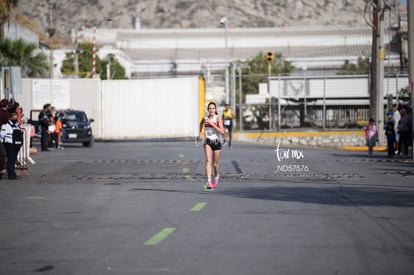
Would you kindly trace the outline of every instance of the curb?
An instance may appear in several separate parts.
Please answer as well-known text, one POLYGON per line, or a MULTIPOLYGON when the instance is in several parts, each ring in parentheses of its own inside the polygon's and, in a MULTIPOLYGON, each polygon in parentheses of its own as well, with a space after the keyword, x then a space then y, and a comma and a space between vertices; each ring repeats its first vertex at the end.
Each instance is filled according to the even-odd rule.
MULTIPOLYGON (((338 136, 353 135, 363 137, 366 133, 362 130, 352 130, 350 131, 327 131, 321 132, 317 131, 289 132, 255 132, 233 133, 233 137, 238 140, 253 141, 262 138, 282 138, 295 137, 320 136, 338 136)), ((368 151, 368 146, 358 145, 348 145, 344 146, 335 147, 338 149, 349 151, 368 151)), ((388 147, 384 146, 374 146, 373 150, 377 152, 386 152, 388 147)))
POLYGON ((364 131, 358 130, 360 131, 357 130, 353 131, 328 131, 324 132, 312 131, 306 132, 308 131, 300 132, 257 132, 233 133, 233 136, 238 138, 243 137, 250 138, 254 138, 277 137, 294 137, 317 136, 341 136, 350 135, 363 136, 365 135, 364 131))
MULTIPOLYGON (((351 151, 368 151, 368 146, 342 146, 341 148, 342 150, 351 151)), ((387 151, 387 147, 385 146, 374 146, 373 150, 376 151, 384 152, 387 151)))

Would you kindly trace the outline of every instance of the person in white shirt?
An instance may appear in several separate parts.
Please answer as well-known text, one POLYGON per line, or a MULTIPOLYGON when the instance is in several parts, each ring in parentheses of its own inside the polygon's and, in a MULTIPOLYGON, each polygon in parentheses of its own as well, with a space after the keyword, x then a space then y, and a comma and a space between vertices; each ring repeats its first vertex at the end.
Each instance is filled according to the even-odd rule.
POLYGON ((394 122, 395 140, 395 144, 394 148, 396 148, 396 152, 394 153, 398 154, 399 152, 399 145, 400 135, 398 132, 398 128, 399 122, 401 118, 400 112, 399 111, 396 105, 393 105, 392 108, 393 116, 392 114, 392 119, 394 122))
POLYGON ((18 179, 20 178, 16 175, 15 168, 18 153, 23 143, 23 131, 20 126, 18 122, 18 117, 17 113, 11 113, 9 121, 5 123, 1 126, 0 135, 0 141, 4 144, 6 151, 7 158, 6 167, 7 172, 8 176, 8 179, 18 179))

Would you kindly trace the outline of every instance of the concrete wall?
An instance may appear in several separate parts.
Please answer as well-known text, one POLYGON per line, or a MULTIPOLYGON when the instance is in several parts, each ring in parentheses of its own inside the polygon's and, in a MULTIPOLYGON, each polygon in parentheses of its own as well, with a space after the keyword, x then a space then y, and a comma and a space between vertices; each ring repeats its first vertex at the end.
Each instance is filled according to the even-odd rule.
POLYGON ((107 139, 124 139, 148 137, 156 138, 167 137, 184 137, 195 136, 198 119, 198 79, 182 79, 146 80, 102 81, 102 120, 104 126, 102 130, 102 138, 107 139))
POLYGON ((30 110, 39 109, 46 103, 50 103, 58 109, 70 108, 85 111, 89 118, 93 118, 92 128, 95 138, 111 140, 122 139, 181 137, 192 137, 198 133, 199 106, 204 102, 200 99, 198 78, 179 78, 175 79, 139 80, 116 80, 102 81, 98 79, 22 79, 22 93, 14 96, 23 108, 26 115, 30 116, 30 110))
POLYGON ((365 134, 363 129, 358 131, 327 131, 323 132, 315 131, 291 132, 277 132, 235 133, 234 139, 241 141, 251 142, 264 145, 273 146, 279 145, 297 147, 314 147, 337 148, 342 148, 346 146, 365 146, 365 134))

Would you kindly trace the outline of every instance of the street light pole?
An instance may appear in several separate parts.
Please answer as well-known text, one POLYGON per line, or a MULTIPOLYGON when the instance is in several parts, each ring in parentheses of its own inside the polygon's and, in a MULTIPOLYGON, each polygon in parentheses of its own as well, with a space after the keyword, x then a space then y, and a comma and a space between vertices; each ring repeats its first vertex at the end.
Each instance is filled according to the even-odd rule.
POLYGON ((304 86, 303 84, 304 92, 304 119, 307 120, 307 89, 306 85, 307 77, 307 66, 306 64, 302 67, 304 74, 304 86))
POLYGON ((79 77, 79 54, 82 52, 80 48, 79 50, 79 44, 80 39, 84 37, 83 31, 85 28, 83 25, 81 28, 77 29, 73 28, 71 31, 71 37, 72 43, 76 44, 75 45, 74 60, 73 65, 74 63, 74 76, 75 74, 78 79, 79 77))
POLYGON ((107 80, 110 80, 111 79, 110 70, 110 64, 109 62, 106 66, 106 70, 107 80))
POLYGON ((75 50, 74 61, 74 72, 77 77, 79 77, 79 60, 78 47, 78 43, 76 42, 75 50))
POLYGON ((53 70, 54 70, 53 53, 53 37, 55 33, 55 28, 51 27, 50 26, 47 30, 48 34, 49 34, 50 42, 50 46, 49 69, 49 75, 50 79, 53 79, 54 75, 53 70))
POLYGON ((71 35, 72 43, 76 44, 75 45, 74 60, 74 73, 78 78, 79 76, 79 64, 78 47, 78 38, 79 38, 78 34, 78 30, 76 29, 72 29, 71 31, 71 35))
MULTIPOLYGON (((242 69, 244 68, 248 68, 250 71, 250 66, 246 64, 238 64, 237 69, 238 69, 239 79, 239 108, 238 112, 239 116, 239 130, 242 131, 243 131, 243 123, 242 106, 243 108, 242 99, 242 69)), ((234 108, 233 110, 235 110, 234 108)))
POLYGON ((272 70, 271 64, 272 60, 268 60, 268 72, 267 85, 267 89, 269 101, 268 111, 269 123, 269 131, 273 130, 272 129, 272 103, 271 90, 270 86, 271 82, 270 77, 271 79, 271 68, 272 70))
MULTIPOLYGON (((383 0, 379 0, 377 5, 378 15, 378 26, 376 40, 377 38, 377 61, 376 59, 377 64, 376 69, 377 69, 376 74, 377 83, 376 88, 376 117, 377 125, 378 129, 383 129, 384 123, 384 100, 383 96, 384 92, 383 90, 384 78, 384 60, 385 56, 384 47, 384 7, 383 0)), ((378 135, 378 139, 380 146, 385 144, 385 135, 378 135)))
POLYGON ((225 103, 229 103, 230 96, 229 95, 229 77, 228 58, 228 22, 227 17, 224 17, 220 19, 220 24, 223 25, 224 25, 225 35, 225 103))
POLYGON ((243 131, 242 111, 242 68, 243 67, 239 66, 236 68, 238 69, 239 79, 239 111, 238 109, 239 115, 239 130, 240 132, 243 131))
POLYGON ((236 110, 236 64, 233 63, 232 66, 232 80, 231 87, 232 85, 231 98, 231 108, 234 110, 236 110))

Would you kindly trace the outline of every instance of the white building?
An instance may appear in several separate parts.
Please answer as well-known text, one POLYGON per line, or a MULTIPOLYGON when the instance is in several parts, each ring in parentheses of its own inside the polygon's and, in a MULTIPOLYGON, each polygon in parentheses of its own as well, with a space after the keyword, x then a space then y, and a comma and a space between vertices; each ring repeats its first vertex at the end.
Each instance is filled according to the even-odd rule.
MULTIPOLYGON (((370 57, 372 44, 372 30, 369 26, 362 28, 355 28, 332 26, 307 26, 303 27, 227 29, 223 28, 207 29, 96 29, 96 41, 99 51, 108 52, 112 51, 124 61, 123 65, 129 63, 125 69, 134 77, 151 77, 155 75, 194 74, 206 71, 222 70, 226 62, 243 61, 256 55, 260 52, 279 52, 297 68, 310 70, 315 69, 337 67, 344 64, 345 60, 353 63, 360 57, 370 57)), ((84 41, 93 42, 93 29, 87 29, 80 31, 84 41)), ((398 62, 398 56, 394 53, 387 52, 387 58, 392 62, 398 62)), ((384 39, 385 45, 390 41, 390 37, 387 33, 384 39)))

